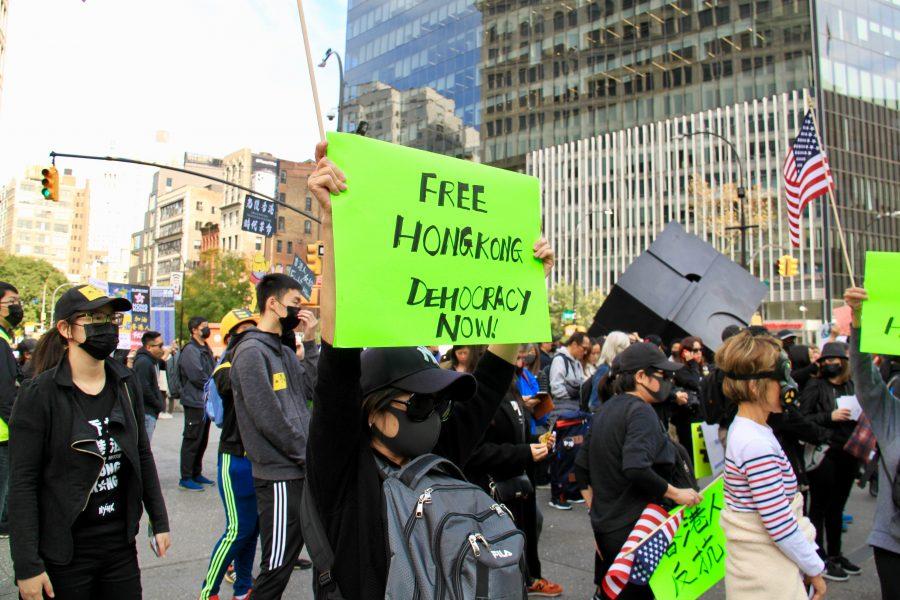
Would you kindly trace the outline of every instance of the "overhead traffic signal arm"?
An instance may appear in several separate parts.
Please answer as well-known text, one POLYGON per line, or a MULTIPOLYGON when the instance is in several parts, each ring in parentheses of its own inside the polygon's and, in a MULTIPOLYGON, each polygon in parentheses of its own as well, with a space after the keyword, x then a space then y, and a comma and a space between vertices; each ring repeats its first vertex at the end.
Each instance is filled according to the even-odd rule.
POLYGON ((51 167, 42 169, 41 173, 43 178, 41 182, 42 184, 42 196, 46 199, 58 202, 60 198, 59 187, 59 175, 55 166, 49 166, 51 167))

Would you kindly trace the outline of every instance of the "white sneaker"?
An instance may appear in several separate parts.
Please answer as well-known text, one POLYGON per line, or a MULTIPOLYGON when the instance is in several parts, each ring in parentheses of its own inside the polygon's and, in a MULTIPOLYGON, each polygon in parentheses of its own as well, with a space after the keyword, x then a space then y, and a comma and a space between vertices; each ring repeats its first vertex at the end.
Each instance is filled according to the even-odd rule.
POLYGON ((158 415, 158 419, 172 419, 173 417, 171 413, 163 412, 158 415))

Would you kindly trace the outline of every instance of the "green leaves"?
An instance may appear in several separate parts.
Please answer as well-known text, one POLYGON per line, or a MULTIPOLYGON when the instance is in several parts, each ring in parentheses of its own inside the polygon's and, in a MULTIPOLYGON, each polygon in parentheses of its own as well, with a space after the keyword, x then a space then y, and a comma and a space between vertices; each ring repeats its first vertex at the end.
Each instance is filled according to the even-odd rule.
POLYGON ((42 295, 46 283, 46 314, 51 315, 53 310, 51 294, 56 287, 67 282, 66 276, 46 261, 22 256, 11 255, 0 251, 0 280, 7 282, 18 288, 25 315, 22 325, 39 322, 40 315, 42 295))
POLYGON ((193 316, 203 316, 213 323, 218 322, 230 310, 236 308, 248 308, 255 313, 255 300, 253 296, 253 287, 250 282, 247 264, 243 257, 235 254, 224 254, 216 252, 204 254, 199 267, 185 273, 183 295, 184 301, 176 303, 176 313, 180 319, 177 336, 182 343, 190 337, 186 322, 193 316))
MULTIPOLYGON (((549 303, 552 333, 556 337, 562 336, 564 325, 562 318, 563 310, 572 310, 573 294, 573 287, 569 284, 560 284, 551 289, 549 293, 549 303)), ((595 290, 586 294, 580 287, 577 293, 577 302, 575 324, 587 328, 592 324, 595 315, 605 298, 600 290, 595 290)))

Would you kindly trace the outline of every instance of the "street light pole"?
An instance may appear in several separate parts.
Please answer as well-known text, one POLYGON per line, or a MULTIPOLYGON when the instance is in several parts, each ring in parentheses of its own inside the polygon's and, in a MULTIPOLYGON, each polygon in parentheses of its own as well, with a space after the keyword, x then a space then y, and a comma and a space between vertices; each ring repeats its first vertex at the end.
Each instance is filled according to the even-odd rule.
POLYGON ((344 72, 342 59, 339 53, 330 48, 328 48, 322 60, 318 66, 323 69, 326 65, 328 60, 331 56, 335 56, 338 63, 339 75, 339 96, 337 122, 337 131, 341 131, 343 110, 344 90, 344 72))
POLYGON ((744 183, 744 164, 734 144, 727 138, 714 132, 704 130, 681 134, 677 139, 696 136, 697 135, 705 135, 716 138, 726 143, 729 147, 739 167, 737 192, 739 207, 739 226, 727 227, 725 231, 738 230, 741 234, 741 265, 744 269, 748 269, 747 242, 747 231, 759 227, 756 225, 748 225, 746 221, 745 201, 746 195, 746 191, 744 183))
POLYGON ((856 246, 856 252, 859 257, 859 265, 858 272, 863 273, 864 271, 865 258, 864 237, 869 231, 870 227, 883 218, 896 218, 900 217, 900 210, 882 213, 878 213, 872 216, 863 227, 862 234, 858 236, 856 246))
MULTIPOLYGON (((66 286, 75 286, 76 284, 69 282, 65 282, 56 287, 53 291, 51 297, 51 306, 55 306, 56 296, 57 292, 62 288, 66 286)), ((51 324, 52 323, 48 323, 48 329, 51 324)))

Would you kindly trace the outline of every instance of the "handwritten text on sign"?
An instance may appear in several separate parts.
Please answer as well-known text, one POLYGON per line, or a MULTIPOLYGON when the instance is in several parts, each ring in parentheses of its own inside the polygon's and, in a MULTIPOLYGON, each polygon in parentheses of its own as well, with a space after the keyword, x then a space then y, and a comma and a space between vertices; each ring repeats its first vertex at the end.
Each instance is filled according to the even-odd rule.
POLYGON ((338 312, 336 344, 343 347, 467 343, 518 342, 550 339, 545 280, 541 263, 533 257, 533 245, 540 236, 540 188, 536 178, 350 134, 329 133, 328 156, 346 172, 348 191, 333 199, 338 312))
POLYGON ((245 198, 242 215, 241 230, 270 237, 276 232, 277 214, 277 206, 275 202, 255 197, 248 194, 245 198))
POLYGON ((900 355, 900 280, 897 276, 900 271, 900 252, 866 252, 865 287, 870 299, 863 303, 861 338, 861 348, 862 352, 890 355, 900 355))
POLYGON ((685 508, 682 523, 651 579, 650 585, 656 597, 671 600, 693 600, 700 597, 725 576, 725 535, 719 524, 719 516, 724 506, 724 480, 720 478, 703 492, 704 500, 693 508, 685 508))

